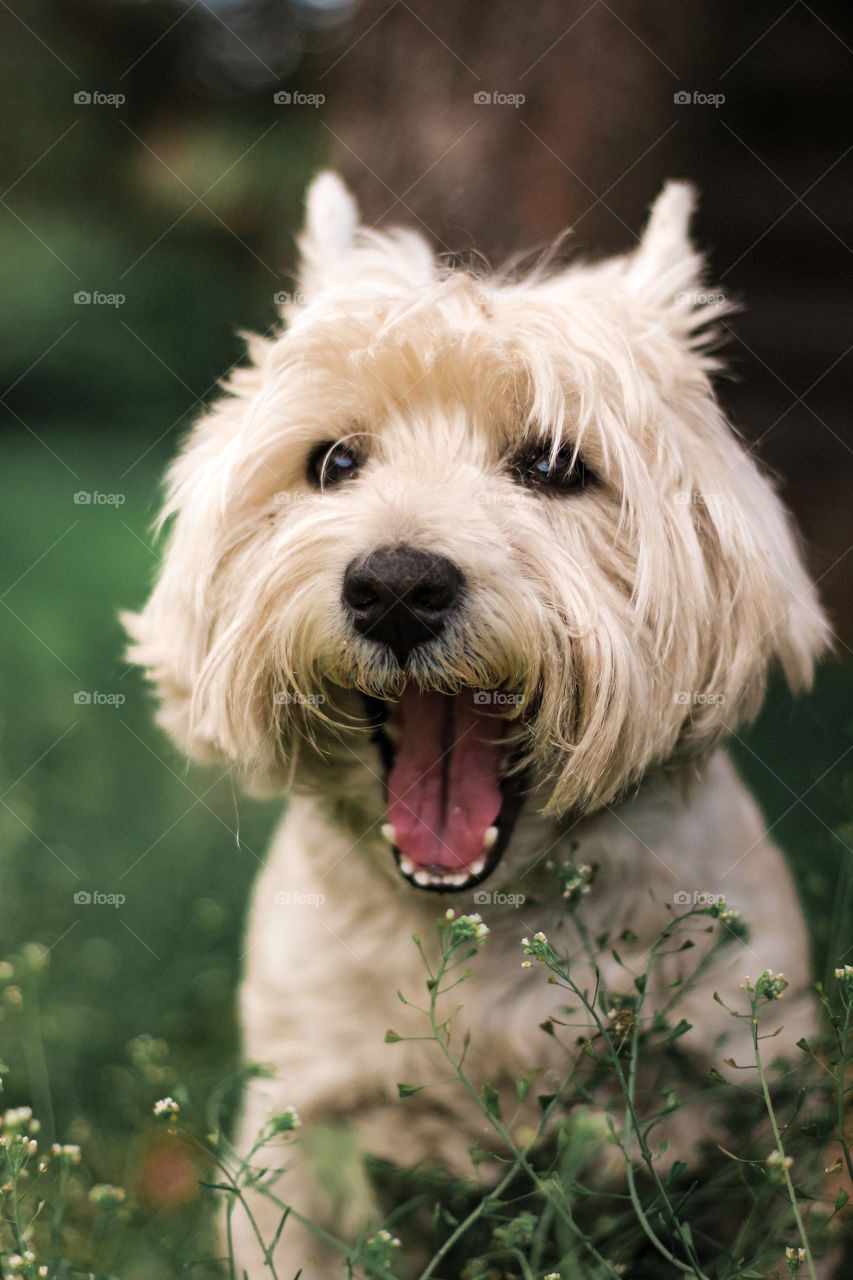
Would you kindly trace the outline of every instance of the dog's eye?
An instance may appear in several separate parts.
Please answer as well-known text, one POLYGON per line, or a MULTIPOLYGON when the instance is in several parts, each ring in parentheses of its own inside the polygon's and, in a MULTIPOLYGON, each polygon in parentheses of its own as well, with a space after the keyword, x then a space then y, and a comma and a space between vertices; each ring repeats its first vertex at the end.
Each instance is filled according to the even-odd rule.
POLYGON ((567 492, 574 489, 587 487, 592 479, 592 475, 579 456, 575 456, 574 446, 564 445, 554 456, 550 450, 541 451, 537 450, 517 460, 513 468, 519 481, 527 486, 559 492, 567 492))
POLYGON ((351 479, 358 472, 359 462, 355 452, 344 444, 327 441, 316 447, 308 458, 307 469, 308 478, 318 487, 323 488, 351 479))

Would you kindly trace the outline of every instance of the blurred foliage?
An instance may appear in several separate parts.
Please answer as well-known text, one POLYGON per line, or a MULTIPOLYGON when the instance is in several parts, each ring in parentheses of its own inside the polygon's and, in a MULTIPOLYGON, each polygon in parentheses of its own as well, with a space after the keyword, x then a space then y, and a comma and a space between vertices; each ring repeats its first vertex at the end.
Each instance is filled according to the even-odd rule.
POLYGON ((296 84, 304 44, 331 38, 324 5, 220 4, 236 32, 221 49, 215 36, 224 30, 214 9, 191 14, 183 3, 45 2, 21 5, 17 26, 8 13, 6 55, 0 55, 0 112, 16 126, 6 129, 0 160, 0 288, 4 301, 0 323, 0 376, 8 420, 29 425, 60 412, 66 427, 99 425, 120 432, 154 421, 162 433, 186 415, 240 354, 237 328, 267 329, 277 319, 272 297, 287 284, 294 257, 292 235, 307 180, 320 162, 328 135, 311 106, 282 107, 272 100, 275 87, 296 84), (288 54, 278 58, 274 41, 266 41, 263 57, 246 46, 241 20, 252 28, 253 20, 272 7, 288 54), (96 292, 125 298, 118 306, 75 303, 75 294, 96 292), (118 105, 78 102, 77 96, 98 93, 124 97, 118 105))

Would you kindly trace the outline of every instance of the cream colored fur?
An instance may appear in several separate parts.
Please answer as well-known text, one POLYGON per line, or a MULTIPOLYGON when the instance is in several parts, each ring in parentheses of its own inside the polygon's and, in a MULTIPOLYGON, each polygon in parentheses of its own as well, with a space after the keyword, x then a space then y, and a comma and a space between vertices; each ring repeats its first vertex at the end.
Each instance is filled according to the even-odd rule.
MULTIPOLYGON (((592 932, 631 929, 639 941, 620 950, 626 965, 640 967, 677 891, 722 893, 752 926, 749 943, 731 942, 680 1011, 694 1025, 686 1041, 700 1064, 750 1058, 737 1024, 710 995, 770 966, 789 978, 777 1048, 789 1050, 812 1027, 806 936, 788 872, 718 743, 759 708, 769 666, 780 663, 793 688, 807 684, 828 632, 784 509, 725 420, 711 390, 708 340, 725 305, 703 291, 701 259, 689 242, 690 188, 671 183, 658 199, 639 247, 625 257, 515 279, 447 270, 416 232, 360 230, 353 200, 333 174, 321 174, 310 190, 302 248, 304 305, 289 307, 279 336, 250 341, 251 363, 231 374, 222 396, 195 428, 170 474, 164 521, 174 517, 161 576, 143 613, 127 619, 134 653, 159 688, 162 723, 192 757, 239 762, 248 785, 291 792, 289 810, 255 889, 241 1002, 246 1056, 276 1066, 276 1077, 251 1086, 242 1123, 245 1146, 272 1109, 294 1104, 305 1124, 305 1153, 319 1127, 345 1121, 366 1150, 407 1163, 424 1157, 472 1175, 466 1149, 483 1131, 482 1121, 453 1087, 397 1102, 396 1081, 423 1081, 444 1073, 422 1045, 383 1045, 386 1027, 417 1034, 395 992, 421 993, 423 974, 411 940, 445 909, 480 910, 492 933, 462 993, 473 1079, 510 1090, 515 1076, 537 1065, 556 1081, 563 1056, 537 1026, 555 1007, 554 989, 520 966, 522 935, 540 930, 570 945, 571 935, 553 869, 568 857, 600 867, 582 914, 592 932), (360 690, 388 699, 399 694, 406 678, 439 690, 512 688, 519 695, 515 726, 532 789, 504 858, 483 889, 524 895, 538 906, 477 905, 466 892, 451 901, 404 882, 379 831, 384 818, 380 765, 364 727, 360 690), (414 652, 405 677, 385 650, 353 631, 340 601, 343 572, 352 558, 398 542, 443 555, 459 566, 469 587, 464 609, 440 639, 414 652), (547 497, 519 488, 505 464, 523 441, 576 447, 600 482, 578 496, 547 497), (305 478, 306 457, 325 440, 356 441, 367 460, 356 481, 318 494, 305 478)), ((278 1186, 298 1211, 352 1236, 371 1209, 367 1185, 355 1170, 341 1203, 311 1175, 307 1153, 278 1186)), ((330 1259, 291 1222, 279 1245, 279 1276, 319 1276, 330 1259)), ((238 1263, 255 1280, 267 1274, 246 1222, 238 1223, 238 1263)), ((695 950, 669 962, 670 971, 696 968, 695 950)), ((274 1233, 276 1211, 257 1202, 265 1232, 274 1233)), ((618 990, 626 974, 615 970, 606 979, 618 990)))

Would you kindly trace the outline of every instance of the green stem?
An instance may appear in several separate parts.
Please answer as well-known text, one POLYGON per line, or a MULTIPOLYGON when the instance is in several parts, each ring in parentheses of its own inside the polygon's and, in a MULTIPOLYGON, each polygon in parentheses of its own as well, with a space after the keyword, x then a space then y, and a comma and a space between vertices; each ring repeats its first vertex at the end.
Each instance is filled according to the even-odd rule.
POLYGON ((782 1168, 790 1202, 797 1227, 805 1251, 810 1280, 817 1280, 808 1240, 802 1220, 795 1191, 788 1167, 784 1162, 785 1156, 766 1077, 761 1059, 758 1034, 758 1020, 756 1012, 757 995, 752 995, 750 1026, 753 1044, 753 1050, 766 1107, 776 1144, 776 1148, 782 1159, 782 1168))
POLYGON ((447 965, 448 955, 444 954, 438 969, 434 988, 431 992, 429 1017, 434 1039, 453 1069, 455 1075, 469 1093, 492 1127, 512 1153, 519 1167, 525 1171, 547 1203, 552 1203, 571 1232, 607 1271, 616 1280, 619 1274, 613 1265, 604 1258, 576 1224, 567 1205, 558 1203, 554 1198, 554 1187, 543 1182, 534 1168, 529 1164, 525 1153, 516 1146, 509 1133, 497 1118, 483 1106, 482 1100, 468 1077, 450 1051, 439 1031, 439 1025, 436 1021, 436 998, 435 994, 447 965))
POLYGON ((844 1083, 847 1051, 851 1014, 853 1010, 853 1002, 846 996, 845 1001, 845 1014, 841 1038, 841 1049, 837 1082, 837 1120, 840 1140, 849 1178, 853 1183, 853 1161, 845 1129, 845 1118, 844 1083))
POLYGON ((608 1048, 626 1103, 626 1131, 625 1154, 629 1193, 636 1216, 651 1243, 677 1269, 705 1280, 695 1251, 685 1236, 681 1225, 655 1167, 652 1155, 641 1129, 634 1104, 637 1060, 639 1044, 639 1019, 644 1003, 650 977, 659 949, 686 916, 676 918, 667 925, 651 948, 634 1014, 629 1063, 629 1075, 627 1081, 617 1051, 604 1024, 592 1003, 588 1001, 572 979, 567 969, 565 974, 553 965, 548 966, 565 982, 573 993, 585 1006, 608 1048), (631 1155, 631 1130, 636 1133, 642 1158, 669 1216, 671 1226, 689 1261, 689 1265, 678 1260, 657 1236, 647 1218, 637 1194, 631 1155))
POLYGON ((519 1171, 519 1165, 517 1161, 495 1189, 480 1201, 444 1242, 430 1260, 428 1264, 419 1276, 419 1280, 429 1280, 436 1268, 453 1246, 481 1216, 485 1205, 489 1199, 498 1199, 503 1193, 519 1171))

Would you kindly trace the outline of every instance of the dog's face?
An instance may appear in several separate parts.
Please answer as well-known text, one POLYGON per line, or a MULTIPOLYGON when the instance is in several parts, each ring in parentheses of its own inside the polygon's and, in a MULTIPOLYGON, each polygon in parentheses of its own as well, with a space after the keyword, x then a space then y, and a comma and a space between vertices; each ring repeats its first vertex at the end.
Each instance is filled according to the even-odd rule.
POLYGON ((138 659, 159 684, 163 721, 188 753, 237 759, 252 773, 325 790, 381 779, 387 812, 377 814, 404 876, 422 888, 465 889, 490 874, 510 839, 513 819, 528 790, 552 813, 605 805, 655 764, 702 753, 758 708, 769 662, 780 659, 793 686, 807 681, 827 630, 779 502, 721 416, 708 382, 707 327, 724 309, 717 295, 700 294, 700 261, 687 240, 690 191, 670 185, 659 199, 639 248, 624 258, 506 282, 439 270, 420 236, 358 231, 352 200, 335 177, 323 174, 312 187, 303 241, 303 294, 280 337, 250 342, 253 363, 232 375, 226 394, 195 429, 172 474, 166 513, 176 516, 161 577, 145 612, 128 620, 138 659))

